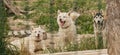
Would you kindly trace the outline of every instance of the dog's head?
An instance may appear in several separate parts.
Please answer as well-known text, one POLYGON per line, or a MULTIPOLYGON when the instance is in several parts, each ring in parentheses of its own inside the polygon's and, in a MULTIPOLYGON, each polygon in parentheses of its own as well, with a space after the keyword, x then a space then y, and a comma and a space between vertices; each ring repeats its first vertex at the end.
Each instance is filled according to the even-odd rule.
POLYGON ((104 20, 102 13, 98 12, 100 13, 96 13, 94 17, 94 22, 99 25, 102 25, 104 20))
POLYGON ((103 18, 104 13, 103 15, 103 10, 99 10, 101 11, 93 11, 92 14, 94 19, 93 20, 95 24, 99 25, 103 25, 104 17, 103 18))
POLYGON ((46 40, 47 38, 47 34, 43 29, 42 30, 40 26, 36 28, 32 28, 32 33, 31 34, 34 38, 35 41, 38 42, 42 40, 46 40))
POLYGON ((62 28, 66 28, 70 26, 70 25, 74 23, 74 21, 81 15, 79 13, 71 11, 67 12, 62 12, 59 10, 58 9, 58 14, 57 19, 58 25, 62 28))

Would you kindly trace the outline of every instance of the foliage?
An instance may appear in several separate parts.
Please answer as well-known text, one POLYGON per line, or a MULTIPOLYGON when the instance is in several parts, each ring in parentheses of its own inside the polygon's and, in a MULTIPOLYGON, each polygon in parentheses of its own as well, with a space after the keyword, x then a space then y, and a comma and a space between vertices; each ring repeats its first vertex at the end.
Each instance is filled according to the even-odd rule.
POLYGON ((15 55, 19 52, 13 52, 13 49, 8 47, 9 46, 15 47, 8 43, 8 41, 6 39, 7 34, 6 36, 7 30, 8 29, 7 26, 8 28, 6 21, 7 23, 7 16, 6 18, 7 14, 5 10, 5 7, 2 0, 1 2, 0 0, 0 13, 1 11, 0 20, 0 55, 15 55))
MULTIPOLYGON (((71 44, 67 46, 67 51, 76 51, 89 50, 96 49, 95 42, 95 38, 93 37, 90 37, 86 38, 82 38, 80 42, 80 43, 75 44, 71 44)), ((101 48, 103 48, 102 46, 101 48)))
MULTIPOLYGON (((37 0, 37 1, 32 3, 32 4, 27 3, 24 1, 20 4, 19 5, 26 11, 35 11, 35 12, 28 14, 30 13, 25 14, 26 18, 26 20, 28 19, 32 19, 32 21, 36 23, 38 25, 44 25, 48 28, 46 29, 51 29, 53 31, 58 31, 58 27, 59 28, 56 19, 57 21, 57 10, 62 10, 60 11, 66 12, 71 11, 69 10, 73 9, 74 5, 74 1, 77 1, 77 7, 76 5, 77 9, 75 11, 79 12, 82 15, 76 20, 75 24, 77 28, 77 33, 80 34, 93 34, 93 21, 92 17, 93 18, 90 12, 88 11, 97 10, 98 10, 98 0, 53 0, 53 3, 52 10, 50 10, 51 6, 50 5, 50 0, 37 0), (51 13, 52 11, 52 15, 51 13)), ((86 38, 80 41, 82 42, 74 45, 70 45, 72 44, 68 45, 66 51, 72 51, 81 50, 96 49, 95 47, 94 38, 86 38)), ((0 26, 1 27, 0 30, 1 37, 0 38, 0 44, 6 43, 4 40, 4 33, 3 35, 4 31, 3 33, 4 30, 5 32, 4 27, 3 23, 0 24, 1 25, 3 25, 3 26, 0 26)), ((101 5, 103 5, 99 8, 104 9, 105 9, 105 1, 103 0, 101 0, 101 5)), ((53 49, 49 49, 50 52, 57 52, 61 51, 61 49, 57 50, 53 49)), ((4 49, 5 47, 5 45, 6 44, 2 45, 1 44, 0 49, 3 48, 3 49, 2 51, 7 49, 4 49)), ((5 17, 1 12, 1 16, 0 18, 2 18, 5 17)), ((6 53, 7 52, 2 52, 2 53, 6 53)), ((19 3, 15 3, 16 5, 19 3)), ((1 8, 0 10, 2 10, 1 8)), ((3 19, 0 20, 1 21, 3 19)), ((6 51, 8 52, 10 51, 6 51)), ((5 22, 4 23, 5 25, 5 22)), ((1 53, 1 50, 0 52, 1 53)), ((3 54, 0 54, 1 55, 3 54)))
POLYGON ((87 38, 83 38, 78 42, 80 43, 68 44, 67 47, 66 45, 64 50, 60 49, 62 48, 56 49, 51 48, 53 49, 47 49, 49 50, 44 52, 47 53, 53 53, 65 51, 67 52, 68 51, 78 51, 91 50, 99 49, 103 49, 104 47, 100 45, 102 43, 100 42, 99 41, 99 46, 100 44, 99 48, 96 48, 95 42, 95 38, 93 37, 89 37, 87 38))
MULTIPOLYGON (((92 34, 93 32, 93 23, 92 19, 93 21, 92 17, 93 18, 90 12, 89 11, 101 9, 105 10, 105 2, 104 0, 98 1, 100 0, 91 0, 93 1, 89 0, 53 0, 52 4, 53 2, 52 10, 50 10, 51 6, 50 5, 50 0, 36 0, 36 1, 31 3, 30 1, 23 1, 20 3, 14 2, 14 4, 19 6, 26 11, 36 11, 30 14, 26 14, 28 15, 24 14, 27 16, 27 19, 32 19, 36 24, 40 25, 44 25, 48 28, 46 29, 54 29, 51 31, 58 31, 58 25, 56 21, 57 15, 57 10, 61 10, 65 12, 67 12, 72 9, 76 6, 78 8, 74 11, 80 12, 79 13, 82 15, 76 20, 77 32, 79 34, 85 34, 89 33, 92 34), (52 18, 52 22, 50 21, 52 18), (52 14, 49 13, 52 12, 52 14), (49 27, 53 26, 52 27, 52 28, 49 27), (75 4, 76 1, 76 5, 75 4)), ((23 18, 25 17, 20 17, 23 18)))
POLYGON ((77 19, 76 23, 77 29, 77 33, 81 34, 86 33, 84 34, 92 33, 93 35, 93 24, 92 26, 93 23, 92 16, 85 14, 83 15, 82 15, 77 19))
MULTIPOLYGON (((58 25, 56 21, 57 14, 57 10, 61 10, 65 12, 67 12, 72 9, 73 9, 74 1, 74 0, 54 0, 53 3, 53 8, 52 6, 53 12, 52 10, 53 14, 51 14, 49 13, 50 9, 49 11, 50 5, 49 6, 50 2, 51 1, 45 0, 39 0, 35 2, 34 2, 32 6, 30 7, 31 9, 37 11, 34 13, 30 15, 34 15, 30 18, 33 18, 35 16, 36 17, 37 15, 37 18, 35 22, 39 25, 47 25, 45 26, 49 28, 47 29, 51 28, 48 26, 51 26, 50 23, 51 25, 50 18, 52 18, 52 22, 53 20, 52 25, 53 31, 57 31, 58 29, 58 25), (51 15, 52 17, 50 17, 51 15)), ((90 1, 92 0, 75 0, 78 1, 77 4, 77 8, 79 8, 75 11, 82 12, 79 14, 83 14, 76 20, 76 25, 80 27, 81 28, 77 28, 77 33, 81 34, 85 33, 83 34, 89 33, 93 33, 93 27, 92 23, 93 25, 92 19, 92 15, 89 14, 92 14, 87 11, 92 10, 98 10, 98 1, 96 0, 90 1), (87 12, 89 13, 84 13, 87 12)), ((101 5, 102 4, 101 10, 102 9, 106 8, 105 7, 105 4, 103 0, 102 1, 101 5)))

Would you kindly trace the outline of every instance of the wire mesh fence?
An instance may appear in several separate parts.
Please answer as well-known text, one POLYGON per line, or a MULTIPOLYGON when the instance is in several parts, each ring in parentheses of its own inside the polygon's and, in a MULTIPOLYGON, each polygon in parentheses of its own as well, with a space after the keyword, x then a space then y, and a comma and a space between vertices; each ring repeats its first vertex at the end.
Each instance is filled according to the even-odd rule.
MULTIPOLYGON (((46 33, 47 31, 48 38, 49 39, 45 40, 44 44, 46 44, 47 49, 41 52, 43 53, 47 53, 49 54, 59 52, 63 52, 76 51, 73 55, 79 54, 78 53, 77 51, 86 50, 90 50, 103 49, 102 42, 101 38, 98 42, 99 48, 96 48, 94 34, 93 29, 93 18, 90 12, 91 11, 99 9, 97 7, 98 0, 91 1, 87 0, 86 1, 82 0, 37 0, 33 1, 31 0, 31 2, 27 0, 28 1, 18 1, 14 0, 12 4, 14 6, 18 6, 19 8, 25 10, 23 11, 25 12, 20 15, 24 17, 16 16, 16 14, 12 15, 9 14, 12 14, 5 10, 7 7, 9 11, 10 10, 13 8, 10 8, 4 5, 4 6, 1 5, 1 9, 0 10, 2 11, 1 13, 2 15, 0 16, 1 20, 0 25, 1 25, 0 27, 1 41, 0 39, 1 44, 3 43, 7 44, 3 41, 6 41, 6 39, 12 39, 12 41, 20 39, 23 39, 30 36, 32 34, 32 30, 33 26, 37 26, 41 25, 42 27, 40 28, 45 29, 46 33), (75 29, 76 29, 75 33, 75 37, 76 37, 73 44, 70 43, 65 46, 64 47, 63 49, 61 46, 63 42, 66 41, 66 39, 70 39, 65 37, 65 40, 63 36, 71 36, 71 34, 66 34, 70 32, 70 30, 65 33, 63 34, 65 35, 61 35, 58 33, 60 28, 57 20, 58 13, 56 12, 59 10, 61 10, 65 12, 69 12, 71 10, 75 11, 81 14, 82 15, 75 20, 77 21, 74 21, 75 29), (9 19, 13 19, 13 22, 9 23, 10 22, 9 19), (32 24, 34 25, 28 24, 31 22, 36 24, 32 24), (20 21, 22 20, 26 21, 24 22, 20 21), (87 35, 87 34, 91 34, 92 35, 87 35), (5 40, 4 37, 7 37, 5 40), (62 40, 63 38, 64 40, 64 41, 62 40), (14 18, 9 18, 12 17, 14 18), (14 21, 17 20, 19 21, 14 21), (8 28, 9 30, 6 29, 8 28), (57 45, 58 43, 58 47, 57 45), (25 23, 27 24, 24 24, 25 23), (23 27, 24 26, 26 27, 23 27)), ((5 48, 6 45, 1 45, 1 48, 4 48, 0 51, 0 55, 3 53, 6 53, 7 51, 5 48), (4 50, 5 50, 5 52, 1 52, 4 50)), ((101 1, 102 8, 104 9, 105 7, 105 1, 101 1)), ((3 4, 5 3, 1 2, 1 4, 3 4)), ((42 53, 40 52, 38 51, 38 53, 42 53)), ((11 54, 15 54, 17 53, 13 53, 11 54)), ((66 31, 65 29, 64 33, 66 31)), ((19 53, 18 51, 17 55, 19 53)), ((15 51, 10 51, 13 52, 15 51)), ((74 34, 74 31, 73 32, 74 34)))

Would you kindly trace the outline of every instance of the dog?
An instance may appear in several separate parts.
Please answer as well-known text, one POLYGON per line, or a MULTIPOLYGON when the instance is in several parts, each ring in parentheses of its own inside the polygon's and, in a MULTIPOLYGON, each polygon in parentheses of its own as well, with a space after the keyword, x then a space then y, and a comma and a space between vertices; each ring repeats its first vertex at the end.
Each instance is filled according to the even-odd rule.
POLYGON ((35 52, 40 50, 44 50, 45 48, 45 47, 42 43, 42 41, 47 39, 47 35, 45 31, 39 27, 35 28, 32 28, 31 33, 32 34, 28 37, 27 37, 17 40, 12 41, 11 44, 15 45, 18 49, 18 50, 25 51, 29 52, 30 54, 31 55, 35 55, 35 52))
POLYGON ((58 10, 57 22, 59 27, 59 31, 58 34, 60 38, 59 37, 60 42, 63 42, 60 44, 63 48, 64 47, 66 46, 64 45, 71 44, 75 41, 76 34, 76 30, 75 21, 80 15, 80 14, 74 11, 64 12, 60 12, 62 11, 58 10))
POLYGON ((105 49, 106 45, 106 38, 104 34, 105 30, 105 26, 106 20, 104 16, 103 15, 103 11, 101 9, 98 13, 94 12, 93 17, 94 17, 93 22, 94 30, 95 38, 96 42, 95 40, 96 48, 98 47, 98 41, 97 37, 101 35, 103 39, 103 46, 105 49))

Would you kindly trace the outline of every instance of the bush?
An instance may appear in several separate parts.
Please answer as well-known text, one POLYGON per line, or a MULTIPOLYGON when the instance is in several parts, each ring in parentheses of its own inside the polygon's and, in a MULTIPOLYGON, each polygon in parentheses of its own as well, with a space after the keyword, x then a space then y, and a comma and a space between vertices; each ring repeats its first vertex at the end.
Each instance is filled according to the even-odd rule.
POLYGON ((0 1, 0 13, 1 11, 0 20, 0 55, 15 55, 19 52, 13 52, 13 49, 8 47, 10 45, 6 39, 7 37, 6 32, 7 34, 7 28, 8 30, 7 25, 7 14, 5 10, 5 7, 3 3, 3 1, 4 0, 0 1))
MULTIPOLYGON (((61 10, 65 12, 67 12, 73 8, 74 4, 74 0, 54 0, 53 2, 53 6, 51 11, 50 8, 50 4, 49 6, 50 2, 51 1, 45 0, 39 0, 33 4, 30 8, 38 12, 35 13, 31 15, 37 16, 36 23, 39 25, 45 25, 49 28, 47 29, 51 29, 49 26, 53 26, 52 27, 53 30, 51 31, 56 31, 58 30, 58 26, 56 20, 57 15, 55 14, 57 14, 57 10, 61 10), (51 23, 49 18, 53 19, 52 20, 52 21, 51 23), (50 10, 52 13, 53 14, 50 14, 50 10), (51 15, 52 17, 49 16, 51 15), (41 16, 40 14, 41 12, 41 16)), ((95 0, 91 1, 92 0, 76 0, 77 2, 77 8, 79 8, 75 11, 82 12, 80 13, 84 15, 82 15, 77 19, 76 24, 78 28, 77 29, 77 33, 80 34, 84 34, 91 33, 92 35, 93 31, 93 22, 92 15, 89 14, 92 14, 87 11, 91 10, 95 10, 96 9, 97 11, 98 7, 98 5, 97 7, 99 1, 95 0), (84 13, 87 12, 89 13, 84 13)), ((102 4, 101 10, 102 9, 106 8, 105 7, 105 4, 103 0, 101 4, 102 4)))

